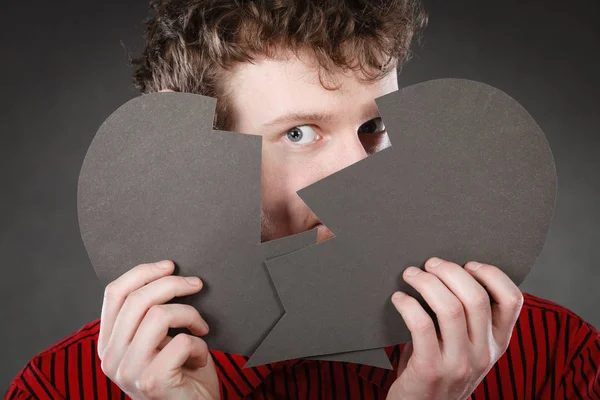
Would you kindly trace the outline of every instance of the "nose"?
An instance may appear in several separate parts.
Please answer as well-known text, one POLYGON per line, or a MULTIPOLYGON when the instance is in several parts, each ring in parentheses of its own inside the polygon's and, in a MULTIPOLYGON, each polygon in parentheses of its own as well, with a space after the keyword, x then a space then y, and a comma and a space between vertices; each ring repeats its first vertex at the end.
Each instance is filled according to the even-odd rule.
POLYGON ((368 155, 364 147, 364 146, 355 130, 339 136, 338 142, 335 150, 335 154, 332 155, 331 166, 330 164, 331 169, 330 173, 333 173, 345 168, 367 157, 368 155))

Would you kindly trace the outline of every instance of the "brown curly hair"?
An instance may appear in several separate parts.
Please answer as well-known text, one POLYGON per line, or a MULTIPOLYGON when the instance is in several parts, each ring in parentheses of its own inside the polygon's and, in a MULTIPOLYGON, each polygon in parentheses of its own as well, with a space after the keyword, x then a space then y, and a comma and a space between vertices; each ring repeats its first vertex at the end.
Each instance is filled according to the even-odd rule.
POLYGON ((165 90, 194 93, 217 98, 214 127, 226 131, 231 125, 230 94, 225 84, 227 75, 238 63, 254 61, 257 56, 278 57, 279 49, 292 50, 298 57, 300 50, 308 48, 318 62, 320 83, 328 90, 336 89, 326 85, 321 73, 331 74, 335 68, 360 70, 367 79, 375 80, 383 77, 395 66, 400 67, 410 56, 410 45, 414 38, 418 38, 428 22, 420 0, 151 0, 150 7, 152 12, 146 23, 146 45, 140 57, 131 60, 135 67, 134 84, 143 93, 165 90))

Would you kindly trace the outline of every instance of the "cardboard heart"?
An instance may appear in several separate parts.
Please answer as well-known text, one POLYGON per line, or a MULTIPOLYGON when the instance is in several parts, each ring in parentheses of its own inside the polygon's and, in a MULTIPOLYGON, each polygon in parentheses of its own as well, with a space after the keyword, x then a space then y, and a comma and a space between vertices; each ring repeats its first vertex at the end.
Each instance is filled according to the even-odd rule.
POLYGON ((549 144, 536 122, 519 103, 503 92, 486 84, 460 79, 439 79, 410 86, 375 99, 393 145, 300 191, 299 195, 337 237, 266 262, 286 312, 246 364, 250 366, 283 359, 393 345, 410 340, 410 332, 389 298, 394 291, 401 290, 417 298, 437 324, 435 315, 422 296, 402 279, 402 271, 411 265, 422 266, 428 258, 435 256, 463 265, 472 259, 497 266, 519 285, 530 271, 542 250, 553 217, 557 188, 556 170, 549 144))
POLYGON ((99 279, 106 285, 135 265, 161 259, 173 259, 177 265, 176 275, 199 275, 205 283, 202 292, 172 300, 195 306, 212 328, 205 338, 210 348, 243 355, 254 354, 247 366, 301 357, 358 362, 382 366, 382 347, 410 340, 409 332, 388 298, 398 288, 414 296, 433 314, 419 294, 404 283, 400 274, 408 265, 420 265, 433 254, 460 263, 475 259, 499 266, 519 285, 536 261, 548 233, 556 195, 556 173, 549 146, 535 121, 514 99, 489 85, 464 80, 448 79, 420 83, 376 99, 393 146, 303 189, 298 193, 337 237, 316 245, 302 233, 281 249, 270 253, 260 241, 260 190, 261 136, 211 130, 216 99, 186 93, 161 93, 139 96, 119 108, 102 124, 85 157, 79 178, 78 213, 82 238, 99 279))

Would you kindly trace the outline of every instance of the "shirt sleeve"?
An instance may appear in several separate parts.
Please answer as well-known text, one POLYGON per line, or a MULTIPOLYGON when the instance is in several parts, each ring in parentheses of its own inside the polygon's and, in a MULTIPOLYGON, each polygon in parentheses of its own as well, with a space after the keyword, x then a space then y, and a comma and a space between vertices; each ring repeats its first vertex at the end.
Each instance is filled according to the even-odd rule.
POLYGON ((8 390, 5 395, 5 399, 15 400, 32 399, 64 399, 64 397, 51 383, 47 376, 30 360, 27 365, 18 373, 11 383, 8 390))
POLYGON ((591 325, 583 320, 580 320, 576 323, 577 327, 570 342, 568 354, 570 359, 561 378, 561 387, 559 393, 563 394, 565 399, 579 399, 600 400, 600 332, 591 325))

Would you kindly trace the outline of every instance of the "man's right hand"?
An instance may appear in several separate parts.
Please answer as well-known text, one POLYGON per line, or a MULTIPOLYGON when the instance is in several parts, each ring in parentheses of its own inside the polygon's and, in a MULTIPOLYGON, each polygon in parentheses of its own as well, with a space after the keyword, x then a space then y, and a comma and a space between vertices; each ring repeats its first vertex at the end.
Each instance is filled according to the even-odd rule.
POLYGON ((195 335, 203 336, 208 333, 208 326, 195 308, 184 304, 163 304, 175 297, 189 295, 197 292, 203 287, 200 278, 172 276, 174 265, 172 261, 166 260, 160 262, 137 265, 106 286, 102 309, 100 330, 97 349, 103 372, 133 399, 220 399, 218 378, 214 363, 205 341, 196 336, 181 333, 172 338, 167 335, 169 328, 187 328, 195 335))

